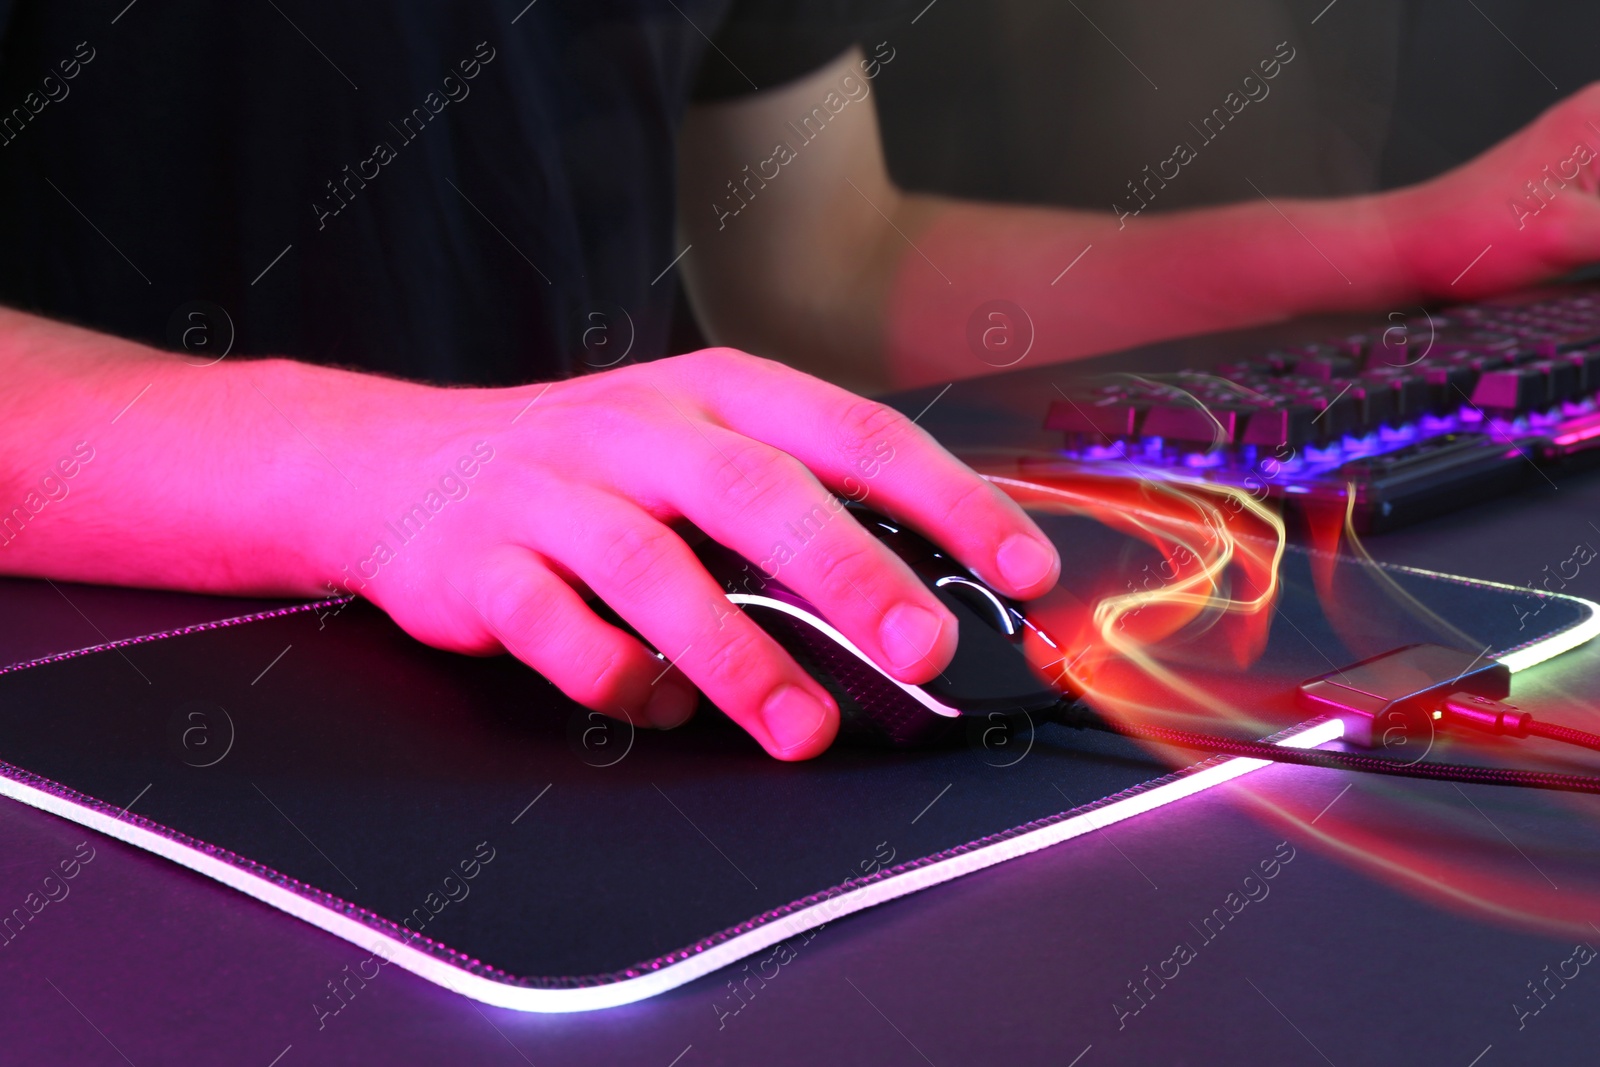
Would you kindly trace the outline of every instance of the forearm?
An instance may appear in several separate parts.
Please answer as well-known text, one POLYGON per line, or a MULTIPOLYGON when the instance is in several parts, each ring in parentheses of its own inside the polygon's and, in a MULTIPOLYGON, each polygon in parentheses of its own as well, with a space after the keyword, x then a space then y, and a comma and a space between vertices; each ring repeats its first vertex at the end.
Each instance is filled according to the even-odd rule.
MULTIPOLYGON (((351 516, 360 510, 359 471, 339 440, 316 440, 347 392, 339 387, 357 375, 280 360, 236 361, 198 367, 173 354, 16 312, 0 309, 0 372, 7 384, 0 407, 0 569, 13 574, 214 592, 305 595, 324 587, 351 516)), ((372 379, 380 394, 420 388, 372 379)))
POLYGON ((894 260, 882 332, 882 357, 894 384, 907 386, 989 373, 1019 357, 1032 325, 1028 364, 1065 360, 1180 335, 1247 326, 1307 313, 1381 306, 1413 298, 1417 286, 1389 239, 1394 201, 1383 195, 1330 201, 1259 200, 1231 206, 1123 219, 1095 213, 962 202, 908 194, 898 200, 894 224, 905 234, 904 249, 894 260), (1021 310, 1028 322, 991 317, 983 305, 1003 300, 1021 310))
POLYGON ((693 108, 682 136, 681 219, 692 248, 685 271, 697 312, 711 335, 865 391, 952 380, 1012 365, 1023 349, 1030 365, 1104 352, 1177 335, 1241 327, 1308 313, 1401 308, 1420 300, 1475 299, 1549 278, 1600 258, 1600 83, 1573 95, 1474 160, 1415 186, 1362 197, 1317 201, 1253 197, 1233 206, 1135 216, 964 202, 899 191, 889 178, 871 98, 855 71, 870 80, 872 66, 854 50, 815 75, 739 102, 693 108), (773 141, 794 136, 786 123, 832 91, 853 101, 786 156, 773 141))

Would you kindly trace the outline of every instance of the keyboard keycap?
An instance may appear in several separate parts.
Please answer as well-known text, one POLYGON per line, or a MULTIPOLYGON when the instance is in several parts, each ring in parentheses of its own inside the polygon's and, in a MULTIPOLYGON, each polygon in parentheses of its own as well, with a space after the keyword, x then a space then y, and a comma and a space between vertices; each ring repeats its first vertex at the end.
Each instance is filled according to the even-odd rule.
POLYGON ((1308 404, 1286 403, 1282 405, 1255 411, 1249 417, 1239 443, 1271 449, 1285 447, 1300 448, 1316 439, 1317 428, 1315 421, 1320 409, 1308 404))
POLYGON ((1385 388, 1391 391, 1394 399, 1395 415, 1394 423, 1416 419, 1435 410, 1432 388, 1425 375, 1406 368, 1375 366, 1363 372, 1363 379, 1372 383, 1374 388, 1385 388))
POLYGON ((1472 405, 1491 415, 1513 415, 1546 408, 1550 402, 1550 375, 1543 365, 1535 363, 1513 368, 1489 371, 1483 374, 1473 391, 1471 398, 1472 405))
POLYGON ((1334 379, 1344 379, 1352 377, 1357 372, 1357 363, 1351 356, 1340 354, 1310 356, 1300 360, 1293 366, 1293 374, 1297 376, 1315 378, 1326 381, 1334 379))
POLYGON ((1578 383, 1576 391, 1579 396, 1585 396, 1600 392, 1600 347, 1591 347, 1568 351, 1558 357, 1577 368, 1578 374, 1578 383))
POLYGON ((1171 404, 1153 406, 1144 419, 1142 430, 1143 436, 1187 443, 1228 444, 1234 440, 1240 421, 1238 411, 1217 407, 1184 406, 1171 404))
POLYGON ((1047 417, 1046 428, 1077 434, 1099 435, 1108 438, 1132 438, 1137 434, 1139 410, 1135 405, 1116 398, 1108 398, 1097 404, 1085 399, 1072 401, 1057 401, 1052 404, 1047 417))

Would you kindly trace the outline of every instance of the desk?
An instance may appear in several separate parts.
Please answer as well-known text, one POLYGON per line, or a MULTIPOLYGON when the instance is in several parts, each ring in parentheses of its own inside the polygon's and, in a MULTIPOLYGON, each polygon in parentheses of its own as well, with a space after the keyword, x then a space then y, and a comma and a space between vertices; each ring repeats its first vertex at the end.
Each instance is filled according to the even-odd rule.
MULTIPOLYGON (((1019 1064, 1090 1067, 1106 1064, 1441 1064, 1465 1067, 1592 1062, 1600 1025, 1600 974, 1583 973, 1520 1030, 1512 1004, 1573 949, 1569 940, 1532 935, 1445 910, 1373 880, 1304 841, 1260 900, 1120 1029, 1113 1005, 1193 920, 1215 907, 1284 836, 1251 812, 1246 790, 1309 816, 1327 805, 1382 805, 1369 782, 1322 770, 1276 767, 1146 816, 831 925, 719 1027, 713 1004, 727 998, 726 975, 714 975, 647 1002, 597 1014, 535 1017, 482 1007, 391 967, 319 1031, 312 1003, 362 951, 174 865, 103 838, 66 899, 51 905, 0 953, 0 1003, 6 1006, 0 1062, 95 1064, 500 1064, 689 1066, 736 1063, 1019 1064)), ((1570 554, 1573 543, 1600 535, 1600 475, 1587 475, 1490 502, 1370 542, 1377 558, 1520 585, 1570 554)), ((5 662, 179 623, 235 614, 238 601, 13 582, 0 584, 0 659, 5 662)), ((953 445, 1049 443, 1038 427, 1063 368, 1035 368, 954 386, 920 421, 953 445)), ((0 801, 0 905, 17 904, 89 832, 19 805, 0 801)), ((1518 697, 1534 709, 1561 689, 1580 698, 1600 681, 1600 645, 1583 648, 1519 675, 1518 697)), ((1230 342, 1204 338, 1092 361, 1092 366, 1155 369, 1215 360, 1230 342)), ((1515 847, 1531 831, 1508 798, 1488 808, 1515 847)), ((1543 828, 1595 853, 1594 836, 1574 823, 1543 828)), ((1600 599, 1600 571, 1584 570, 1569 591, 1600 599)), ((939 393, 935 387, 891 399, 914 415, 939 393)))

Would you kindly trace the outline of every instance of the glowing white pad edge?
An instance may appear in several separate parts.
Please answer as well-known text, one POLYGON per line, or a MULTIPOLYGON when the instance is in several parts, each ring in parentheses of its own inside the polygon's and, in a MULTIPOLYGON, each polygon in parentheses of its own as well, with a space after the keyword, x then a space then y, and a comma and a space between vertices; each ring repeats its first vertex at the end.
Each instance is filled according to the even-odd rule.
MULTIPOLYGON (((61 817, 187 867, 347 941, 429 981, 485 1004, 521 1011, 552 1013, 587 1011, 638 1002, 687 983, 777 943, 841 917, 1074 838, 1174 802, 1270 765, 1269 761, 1245 758, 1220 758, 1198 770, 1079 815, 850 890, 719 943, 687 959, 636 977, 602 985, 565 989, 535 989, 511 985, 465 971, 261 877, 158 833, 0 774, 0 795, 61 817)), ((1600 604, 1564 594, 1552 594, 1587 607, 1589 618, 1566 630, 1500 657, 1515 673, 1600 635, 1600 604)), ((1343 723, 1330 719, 1309 724, 1276 742, 1284 747, 1311 748, 1342 737, 1343 723)), ((775 600, 767 606, 789 608, 775 600)))
MULTIPOLYGON (((594 1010, 640 1001, 689 982, 786 939, 849 914, 1073 838, 1164 805, 1269 765, 1267 761, 1234 757, 1078 816, 854 889, 719 943, 695 956, 644 975, 604 985, 569 989, 536 989, 514 986, 467 972, 267 880, 155 832, 0 775, 0 794, 79 824, 165 858, 222 883, 356 945, 426 979, 482 1003, 516 1010, 550 1013, 594 1010)), ((1330 719, 1280 740, 1284 746, 1309 748, 1341 737, 1342 723, 1330 719)))

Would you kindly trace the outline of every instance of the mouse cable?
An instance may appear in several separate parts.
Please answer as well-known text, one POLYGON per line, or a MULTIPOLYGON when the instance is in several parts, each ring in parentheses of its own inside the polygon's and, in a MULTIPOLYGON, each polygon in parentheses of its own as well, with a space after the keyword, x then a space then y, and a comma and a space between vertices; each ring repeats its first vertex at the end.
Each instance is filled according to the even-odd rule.
MULTIPOLYGON (((1549 772, 1421 761, 1411 763, 1350 753, 1288 748, 1262 741, 1230 738, 1106 718, 1078 701, 1063 701, 1051 720, 1070 727, 1097 730, 1168 745, 1236 757, 1393 776, 1594 794, 1600 794, 1600 777, 1549 772)), ((1562 727, 1535 723, 1523 713, 1517 713, 1527 722, 1509 724, 1506 730, 1516 736, 1537 736, 1600 749, 1600 736, 1562 727), (1515 734, 1518 724, 1526 728, 1526 734, 1515 734)))
POLYGON ((1444 698, 1435 711, 1434 718, 1444 724, 1465 726, 1495 735, 1509 735, 1519 739, 1531 736, 1600 751, 1600 735, 1572 728, 1535 721, 1532 716, 1498 700, 1470 693, 1453 693, 1444 698))

